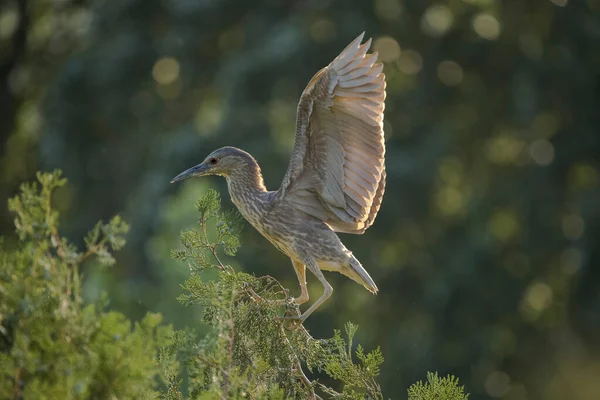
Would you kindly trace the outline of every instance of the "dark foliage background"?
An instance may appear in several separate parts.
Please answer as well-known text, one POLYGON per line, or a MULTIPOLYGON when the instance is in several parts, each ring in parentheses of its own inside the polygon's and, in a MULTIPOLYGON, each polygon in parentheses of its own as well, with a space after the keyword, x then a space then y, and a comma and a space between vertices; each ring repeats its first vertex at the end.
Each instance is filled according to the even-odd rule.
MULTIPOLYGON (((456 0, 429 2, 413 0, 341 1, 143 0, 4 0, 0 5, 0 233, 10 236, 13 222, 5 204, 22 180, 31 179, 37 169, 62 168, 71 183, 57 195, 70 237, 79 238, 98 220, 121 212, 132 227, 127 246, 119 255, 117 268, 86 271, 85 295, 92 301, 108 290, 112 307, 137 319, 148 310, 160 312, 178 327, 197 324, 197 309, 182 311, 175 298, 188 271, 169 259, 169 249, 178 246, 178 232, 194 223, 193 201, 212 184, 223 192, 225 183, 214 178, 169 185, 169 179, 222 144, 243 147, 261 163, 268 187, 275 189, 283 177, 292 145, 296 102, 307 81, 363 30, 373 37, 388 79, 386 118, 388 188, 378 220, 366 235, 343 237, 382 290, 376 298, 342 276, 334 276, 334 297, 305 324, 314 336, 326 335, 349 319, 361 325, 357 338, 369 349, 381 345, 385 358, 381 381, 386 397, 404 398, 406 388, 429 370, 458 375, 474 399, 592 399, 600 396, 600 246, 600 143, 598 107, 600 103, 600 0, 534 0, 530 1, 456 0)), ((237 261, 248 271, 282 278, 295 294, 297 284, 289 261, 249 227, 237 261)), ((311 296, 319 296, 321 288, 310 280, 311 296)))

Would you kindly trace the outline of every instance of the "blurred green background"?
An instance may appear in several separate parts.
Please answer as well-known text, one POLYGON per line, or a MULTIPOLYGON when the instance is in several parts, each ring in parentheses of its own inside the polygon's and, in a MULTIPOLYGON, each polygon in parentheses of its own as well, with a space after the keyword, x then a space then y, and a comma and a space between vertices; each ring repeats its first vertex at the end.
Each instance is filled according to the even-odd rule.
MULTIPOLYGON (((363 236, 344 235, 343 240, 379 284, 380 295, 374 296, 346 278, 331 274, 335 295, 305 323, 314 336, 328 336, 348 319, 361 325, 357 338, 369 349, 380 345, 386 358, 381 381, 386 397, 404 399, 407 386, 431 370, 458 375, 474 399, 560 399, 591 400, 600 398, 600 64, 600 0, 453 0, 430 2, 419 0, 335 1, 159 0, 3 0, 0 4, 0 233, 11 238, 12 222, 5 201, 39 169, 62 168, 71 183, 55 200, 63 213, 63 233, 76 240, 98 220, 119 213, 133 226, 115 269, 87 268, 86 295, 91 300, 107 290, 112 307, 137 318, 147 310, 162 312, 176 327, 197 326, 197 310, 185 309, 175 301, 188 270, 169 259, 169 250, 178 246, 179 231, 195 224, 194 200, 210 186, 217 187, 228 200, 224 179, 209 178, 170 185, 169 180, 182 170, 201 161, 212 149, 227 144, 252 152, 262 166, 268 188, 276 190, 286 170, 293 142, 296 103, 307 81, 363 30, 373 38, 388 81, 385 121, 388 187, 376 224, 363 236)), ((245 228, 242 251, 232 264, 256 274, 270 274, 284 281, 297 296, 297 283, 290 261, 251 228, 245 228)), ((311 298, 321 295, 321 286, 310 277, 311 298)))

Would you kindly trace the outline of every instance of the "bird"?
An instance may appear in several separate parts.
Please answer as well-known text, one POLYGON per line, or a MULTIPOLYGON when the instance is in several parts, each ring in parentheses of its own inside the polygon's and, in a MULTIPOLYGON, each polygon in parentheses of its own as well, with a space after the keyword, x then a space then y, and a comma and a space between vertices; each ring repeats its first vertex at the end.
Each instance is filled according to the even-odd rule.
POLYGON ((373 224, 382 202, 386 181, 383 122, 386 92, 385 76, 377 52, 367 54, 371 44, 371 38, 363 44, 364 32, 354 40, 330 63, 314 75, 302 93, 297 108, 295 139, 292 155, 280 188, 275 191, 268 191, 265 186, 260 167, 255 158, 245 151, 234 147, 222 147, 212 152, 199 164, 184 171, 172 179, 171 183, 194 177, 213 175, 225 177, 232 202, 247 221, 279 250, 290 258, 300 285, 300 296, 292 299, 295 304, 301 305, 309 301, 306 277, 307 268, 323 285, 323 294, 305 312, 291 318, 302 323, 332 295, 333 289, 321 271, 337 271, 363 286, 373 294, 377 294, 378 288, 372 278, 350 250, 345 247, 336 233, 362 234, 373 224))

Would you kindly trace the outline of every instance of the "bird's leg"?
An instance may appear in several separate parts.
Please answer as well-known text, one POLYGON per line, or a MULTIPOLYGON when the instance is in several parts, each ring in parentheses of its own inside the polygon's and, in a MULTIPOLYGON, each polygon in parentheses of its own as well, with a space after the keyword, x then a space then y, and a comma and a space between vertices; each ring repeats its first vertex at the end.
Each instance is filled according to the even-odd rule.
MULTIPOLYGON (((309 295, 307 287, 306 278, 306 268, 303 263, 298 261, 292 260, 293 266, 299 281, 301 292, 300 296, 292 299, 294 304, 299 305, 306 303, 309 299, 309 295)), ((286 299, 280 300, 274 300, 270 301, 274 304, 281 305, 287 304, 290 298, 289 295, 289 290, 286 299)))
POLYGON ((301 262, 296 261, 292 259, 294 269, 297 275, 299 281, 301 292, 300 296, 298 298, 294 298, 294 302, 299 305, 306 303, 309 299, 309 295, 307 287, 306 278, 306 269, 305 265, 301 262))
POLYGON ((283 317, 284 319, 297 320, 303 322, 309 316, 324 302, 332 295, 333 289, 325 278, 318 265, 315 259, 310 257, 305 260, 304 264, 318 279, 324 287, 324 292, 322 296, 307 310, 299 316, 295 316, 283 317))

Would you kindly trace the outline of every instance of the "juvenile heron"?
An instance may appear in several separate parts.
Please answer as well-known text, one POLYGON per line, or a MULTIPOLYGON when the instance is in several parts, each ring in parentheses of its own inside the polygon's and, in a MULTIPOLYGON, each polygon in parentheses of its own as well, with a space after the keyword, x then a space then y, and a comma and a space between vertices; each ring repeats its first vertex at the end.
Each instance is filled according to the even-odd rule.
POLYGON ((299 281, 301 292, 295 303, 302 304, 309 300, 306 279, 306 268, 315 275, 324 287, 324 294, 301 315, 294 318, 303 321, 331 296, 333 290, 321 271, 336 271, 345 275, 376 295, 378 288, 366 270, 340 240, 335 232, 361 234, 373 223, 381 204, 385 183, 383 117, 385 94, 385 77, 382 71, 382 64, 377 63, 377 53, 367 54, 371 41, 361 44, 364 32, 352 42, 327 66, 318 72, 310 81, 301 96, 297 110, 295 143, 291 159, 280 188, 276 191, 266 191, 259 165, 249 153, 233 147, 224 147, 214 151, 201 163, 177 175, 171 183, 188 178, 209 175, 220 175, 226 178, 231 199, 246 220, 278 249, 290 257, 299 281))

